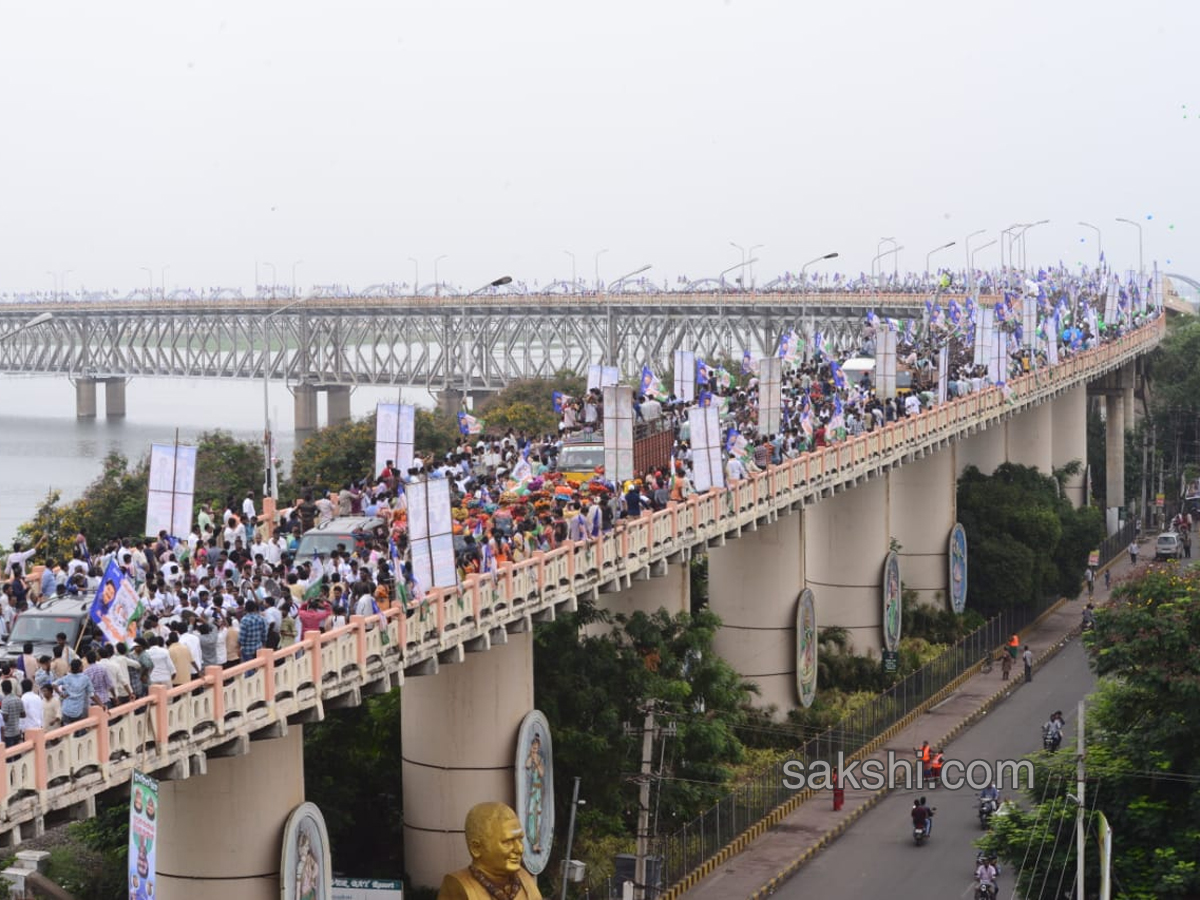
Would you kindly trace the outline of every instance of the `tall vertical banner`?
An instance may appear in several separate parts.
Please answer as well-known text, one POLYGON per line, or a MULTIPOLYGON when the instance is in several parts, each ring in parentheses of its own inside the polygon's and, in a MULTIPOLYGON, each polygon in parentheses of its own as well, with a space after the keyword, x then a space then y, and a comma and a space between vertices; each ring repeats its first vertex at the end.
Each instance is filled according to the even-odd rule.
POLYGON ((1044 320, 1044 325, 1046 333, 1045 343, 1048 365, 1053 366, 1058 365, 1058 344, 1059 336, 1055 331, 1054 324, 1054 320, 1052 318, 1044 320))
POLYGON ((412 571, 421 590, 433 587, 453 587, 458 584, 453 541, 449 481, 444 478, 435 478, 404 485, 408 508, 408 523, 412 560, 412 571))
POLYGON ((777 356, 764 358, 759 361, 759 374, 757 424, 759 434, 764 438, 778 434, 781 429, 781 413, 782 405, 781 386, 783 359, 777 356))
POLYGON ((634 445, 633 425, 632 388, 625 385, 615 385, 602 388, 604 412, 603 429, 604 451, 604 472, 606 479, 619 484, 634 477, 633 449, 634 445))
POLYGON ((1007 381, 1007 334, 1001 330, 993 330, 992 335, 992 347, 988 359, 988 367, 989 379, 992 384, 1000 384, 1007 381))
POLYGON ((983 366, 989 364, 989 357, 992 352, 993 343, 992 338, 994 323, 994 309, 982 306, 978 308, 975 335, 973 366, 983 366))
POLYGON ((806 588, 802 592, 798 602, 796 628, 796 667, 797 691, 801 705, 805 708, 811 707, 816 694, 818 670, 817 660, 818 650, 818 640, 814 596, 812 591, 806 588))
POLYGON ((962 614, 965 609, 968 585, 968 568, 967 541, 964 528, 957 522, 950 532, 948 553, 949 559, 949 591, 951 606, 954 613, 962 614))
POLYGON ((902 597, 902 587, 898 556, 895 551, 890 551, 885 559, 883 575, 882 606, 883 643, 884 649, 894 652, 898 650, 901 637, 902 597))
POLYGON ((948 391, 949 373, 949 345, 940 348, 938 352, 938 371, 937 394, 937 401, 939 405, 946 403, 948 391))
POLYGON ((376 425, 374 475, 381 473, 389 460, 394 462, 397 470, 405 474, 412 466, 415 429, 415 410, 413 406, 404 404, 378 403, 376 425))
POLYGON ((604 366, 599 364, 593 364, 588 366, 587 390, 600 389, 604 387, 616 385, 619 381, 620 377, 619 369, 615 367, 604 366))
POLYGON ((887 328, 878 332, 876 340, 876 367, 875 371, 877 396, 883 399, 896 397, 896 333, 887 328))
POLYGON ((1104 319, 1106 326, 1110 326, 1116 323, 1118 312, 1118 300, 1119 288, 1117 280, 1114 276, 1110 276, 1106 282, 1104 297, 1104 319))
POLYGON ((157 888, 156 859, 157 825, 159 810, 158 781, 136 770, 132 773, 129 826, 128 879, 129 897, 150 900, 158 895, 157 888))
POLYGON ((1037 297, 1027 295, 1022 298, 1022 347, 1027 348, 1036 348, 1037 317, 1037 297))
POLYGON ((156 536, 162 531, 173 537, 184 538, 191 532, 196 463, 196 447, 176 444, 152 444, 150 458, 145 535, 156 536))
POLYGON ((725 488, 725 479, 723 465, 723 453, 718 408, 711 407, 688 409, 689 430, 692 449, 693 475, 696 492, 703 493, 714 487, 725 488))
POLYGON ((676 350, 673 359, 674 378, 673 391, 676 399, 692 403, 695 399, 695 355, 694 351, 676 350))

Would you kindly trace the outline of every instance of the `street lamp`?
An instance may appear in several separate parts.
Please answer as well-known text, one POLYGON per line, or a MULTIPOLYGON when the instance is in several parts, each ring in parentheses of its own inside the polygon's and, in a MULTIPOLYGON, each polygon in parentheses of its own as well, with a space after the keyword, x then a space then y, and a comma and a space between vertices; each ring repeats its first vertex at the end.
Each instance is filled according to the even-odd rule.
POLYGON ((408 260, 414 263, 414 296, 420 296, 419 270, 419 264, 417 259, 409 256, 408 260))
POLYGON ((1026 233, 1033 228, 1042 225, 1047 224, 1051 221, 1047 219, 1038 221, 1024 226, 1022 230, 1018 236, 1021 243, 1021 269, 1025 270, 1027 261, 1025 249, 1026 233))
POLYGON ((293 297, 295 297, 297 292, 296 277, 296 270, 299 265, 303 264, 303 260, 299 260, 292 263, 292 288, 291 292, 293 297))
POLYGON ((974 260, 977 253, 997 243, 996 238, 987 243, 976 248, 971 252, 970 261, 970 265, 972 273, 974 272, 974 260))
POLYGON ((743 269, 749 264, 747 261, 743 260, 743 262, 734 265, 720 272, 718 276, 718 280, 722 290, 724 287, 724 275, 733 271, 743 269))
POLYGON ((153 300, 153 273, 151 268, 143 266, 139 267, 142 271, 146 272, 150 280, 149 299, 153 300))
POLYGON ((1098 269, 1102 261, 1102 234, 1100 228, 1092 224, 1081 221, 1078 224, 1083 227, 1091 229, 1095 231, 1097 235, 1098 257, 1098 269))
MULTIPOLYGON (((902 246, 897 246, 892 249, 880 253, 872 260, 872 272, 875 273, 875 264, 883 258, 889 255, 897 254, 905 248, 902 246)), ((878 287, 882 288, 882 265, 879 265, 878 287)))
POLYGON ((807 283, 805 279, 805 272, 808 267, 818 262, 834 259, 838 257, 839 253, 835 251, 825 254, 807 262, 802 267, 800 273, 800 278, 802 285, 802 293, 807 293, 807 283))
POLYGON ((934 254, 943 250, 951 248, 957 244, 954 240, 935 248, 927 253, 926 260, 926 266, 925 273, 927 277, 930 273, 930 259, 934 254))
POLYGON ((576 272, 576 257, 574 253, 568 250, 562 251, 571 258, 572 264, 572 269, 571 294, 576 292, 577 279, 576 272))
POLYGON ((170 263, 161 267, 160 272, 160 291, 162 292, 164 301, 166 298, 166 294, 165 290, 166 282, 166 273, 170 267, 170 263))
MULTIPOLYGON (((607 363, 610 367, 616 365, 615 338, 612 319, 611 292, 606 288, 605 295, 606 313, 607 363)), ((649 270, 653 265, 647 264, 620 277, 609 285, 622 285, 625 280, 649 270)))
POLYGON ((1142 276, 1143 270, 1143 236, 1141 224, 1135 221, 1118 217, 1116 221, 1122 223, 1131 225, 1137 228, 1138 232, 1139 252, 1139 264, 1138 271, 1139 283, 1142 276))
POLYGON ((467 321, 467 299, 491 288, 506 285, 512 283, 512 276, 505 275, 495 279, 464 295, 462 306, 462 314, 461 335, 463 379, 462 398, 461 403, 465 404, 469 392, 470 360, 471 347, 468 336, 467 321))
POLYGON ((608 252, 608 249, 602 249, 596 253, 594 257, 595 271, 595 289, 598 293, 601 289, 599 271, 599 260, 600 256, 608 252))
POLYGON ((967 269, 967 288, 969 293, 972 289, 974 282, 973 272, 971 268, 971 263, 970 242, 972 238, 986 233, 986 229, 981 229, 967 235, 965 239, 965 250, 967 269))
POLYGON ((271 294, 271 300, 275 300, 276 284, 277 279, 276 274, 276 266, 272 263, 264 262, 263 265, 269 267, 272 273, 271 294))
MULTIPOLYGON (((754 284, 753 265, 757 260, 753 257, 754 251, 765 247, 765 245, 760 244, 758 245, 754 245, 749 249, 748 254, 751 258, 747 264, 750 283, 750 289, 753 290, 754 284)), ((745 287, 744 282, 742 287, 745 287)))
POLYGON ((1020 223, 1015 223, 1000 232, 1002 244, 1001 245, 1001 266, 1004 267, 1004 248, 1003 239, 1007 236, 1009 243, 1009 266, 1013 268, 1013 246, 1017 239, 1014 233, 1016 229, 1023 227, 1020 223))
POLYGON ((0 337, 0 342, 8 341, 14 338, 22 332, 39 326, 53 319, 54 314, 46 312, 37 315, 32 319, 20 325, 12 331, 0 337))
POLYGON ((440 296, 440 283, 438 275, 438 264, 441 259, 448 258, 446 253, 435 258, 434 263, 435 285, 435 297, 440 296))
POLYGON ((269 413, 269 398, 268 394, 270 369, 268 330, 268 322, 276 316, 306 302, 309 298, 305 297, 293 301, 264 316, 262 322, 263 356, 264 435, 265 469, 263 491, 264 500, 268 494, 277 499, 278 495, 277 479, 274 470, 272 448, 272 434, 269 413))

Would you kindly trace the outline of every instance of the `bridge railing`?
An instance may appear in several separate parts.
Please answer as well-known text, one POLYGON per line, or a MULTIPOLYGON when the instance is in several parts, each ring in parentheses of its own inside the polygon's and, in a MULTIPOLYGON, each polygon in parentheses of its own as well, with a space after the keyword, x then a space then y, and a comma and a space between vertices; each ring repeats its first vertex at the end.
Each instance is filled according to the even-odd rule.
POLYGON ((995 421, 1024 404, 1047 399, 1085 377, 1098 377, 1162 338, 1161 319, 1110 344, 1065 360, 1053 373, 1035 373, 1013 380, 1007 397, 997 389, 973 394, 842 443, 786 461, 723 490, 714 490, 625 523, 619 531, 502 565, 495 574, 468 576, 459 588, 431 590, 422 602, 350 623, 226 669, 209 667, 200 678, 179 687, 154 686, 147 697, 108 711, 93 708, 84 720, 50 731, 30 728, 23 741, 0 755, 0 831, 73 805, 127 778, 134 767, 155 771, 172 766, 187 766, 236 739, 275 734, 292 717, 321 717, 324 704, 354 702, 364 686, 385 689, 402 683, 404 672, 461 650, 468 641, 487 640, 492 632, 571 602, 578 596, 644 573, 651 563, 665 561, 798 503, 814 503, 825 493, 875 473, 883 466, 995 421))

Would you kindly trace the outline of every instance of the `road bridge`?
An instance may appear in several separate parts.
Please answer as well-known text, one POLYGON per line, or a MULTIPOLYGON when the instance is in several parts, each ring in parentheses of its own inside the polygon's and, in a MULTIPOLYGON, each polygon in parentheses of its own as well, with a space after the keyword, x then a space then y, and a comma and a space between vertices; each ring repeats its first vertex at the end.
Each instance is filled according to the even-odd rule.
MULTIPOLYGON (((279 827, 303 795, 302 725, 322 719, 327 709, 359 703, 363 695, 401 687, 405 845, 409 874, 417 884, 431 884, 462 863, 462 824, 466 808, 482 799, 513 800, 517 725, 533 706, 533 624, 574 608, 584 596, 615 612, 689 610, 687 561, 697 552, 709 552, 711 605, 724 622, 715 647, 782 715, 798 704, 795 613, 801 589, 813 588, 819 626, 845 626, 858 652, 879 652, 883 635, 882 568, 893 538, 902 546, 903 581, 928 599, 948 595, 947 537, 954 521, 955 478, 969 464, 988 471, 1006 460, 1047 470, 1086 456, 1086 407, 1089 385, 1109 380, 1123 385, 1138 357, 1156 347, 1166 328, 1161 315, 1135 332, 1010 382, 1007 391, 994 388, 971 394, 839 444, 809 453, 731 485, 627 522, 620 530, 501 566, 495 575, 469 576, 458 589, 432 591, 422 606, 352 623, 228 669, 214 667, 186 686, 152 688, 148 697, 52 732, 29 730, 23 743, 5 750, 0 778, 0 833, 13 845, 60 819, 90 815, 98 793, 123 790, 135 768, 165 778, 158 856, 162 900, 217 898, 265 900, 278 894, 279 827)), ((1074 503, 1084 500, 1079 482, 1067 486, 1074 503)), ((1122 436, 1110 453, 1124 453, 1122 436)))
POLYGON ((138 376, 284 380, 294 394, 298 432, 317 427, 317 393, 326 393, 331 423, 349 418, 349 391, 361 385, 424 389, 441 396, 449 409, 458 410, 463 393, 477 396, 500 390, 516 379, 549 377, 565 368, 583 376, 597 359, 611 359, 625 374, 638 373, 646 362, 661 373, 670 367, 675 349, 689 349, 714 363, 723 359, 738 365, 747 348, 756 359, 776 352, 780 335, 794 328, 809 338, 819 330, 836 349, 853 347, 867 310, 897 318, 919 317, 924 311, 925 294, 744 293, 568 295, 484 295, 448 298, 318 297, 284 303, 241 299, 0 304, 0 372, 66 375, 76 384, 76 415, 95 417, 98 383, 104 385, 107 416, 126 415, 126 382, 138 376), (33 315, 49 311, 54 318, 34 330, 18 331, 33 315))

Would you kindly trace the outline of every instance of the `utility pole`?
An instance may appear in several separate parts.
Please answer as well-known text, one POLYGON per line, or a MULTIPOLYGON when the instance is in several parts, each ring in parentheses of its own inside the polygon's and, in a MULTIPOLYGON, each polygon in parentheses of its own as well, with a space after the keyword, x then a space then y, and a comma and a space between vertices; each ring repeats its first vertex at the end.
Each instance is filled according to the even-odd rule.
POLYGON ((647 875, 646 875, 649 838, 650 795, 655 724, 655 701, 649 700, 644 708, 642 760, 639 784, 639 810, 637 836, 634 896, 636 900, 645 900, 647 875))
POLYGON ((1077 707, 1077 791, 1076 842, 1077 863, 1076 870, 1077 897, 1085 898, 1084 884, 1085 870, 1084 860, 1085 842, 1085 737, 1084 729, 1085 723, 1084 702, 1081 700, 1077 707))

